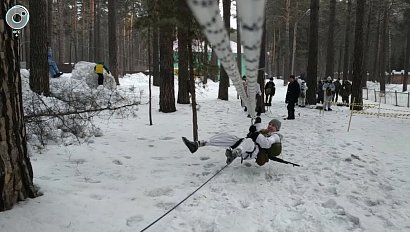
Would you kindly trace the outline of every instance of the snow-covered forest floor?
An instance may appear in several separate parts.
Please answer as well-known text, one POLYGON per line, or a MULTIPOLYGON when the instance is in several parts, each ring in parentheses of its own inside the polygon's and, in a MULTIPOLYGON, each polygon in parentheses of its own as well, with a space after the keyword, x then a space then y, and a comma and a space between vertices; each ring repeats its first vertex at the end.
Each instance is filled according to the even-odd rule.
MULTIPOLYGON (((350 115, 349 107, 333 106, 333 111, 322 114, 319 110, 307 108, 296 108, 296 121, 282 121, 281 132, 284 136, 282 158, 303 165, 299 167, 272 162, 260 167, 254 162, 236 160, 204 187, 147 231, 348 231, 410 231, 410 130, 409 119, 377 117, 373 115, 353 115, 349 133, 347 129, 350 115)), ((69 136, 70 142, 63 140, 68 137, 59 135, 61 139, 47 145, 43 150, 31 149, 31 157, 34 173, 34 182, 39 186, 43 196, 20 203, 11 210, 0 214, 0 232, 48 232, 63 231, 112 232, 139 231, 159 217, 187 196, 225 165, 224 149, 216 147, 204 147, 194 154, 190 153, 181 140, 181 135, 192 139, 192 114, 190 105, 177 105, 177 112, 165 114, 158 112, 159 87, 153 87, 153 125, 149 126, 148 109, 148 77, 142 74, 134 74, 122 77, 118 92, 138 99, 141 103, 134 113, 125 118, 121 115, 101 115, 93 121, 98 127, 98 133, 87 133, 86 143, 79 145, 69 136)), ((199 138, 205 139, 221 131, 239 136, 246 136, 251 121, 242 109, 233 86, 229 90, 229 101, 217 100, 218 83, 209 82, 206 88, 197 87, 199 138)), ((286 90, 281 80, 275 80, 277 89, 270 111, 261 116, 263 124, 287 114, 284 101, 286 90)), ((391 112, 410 112, 410 109, 382 105, 391 112)), ((65 74, 60 78, 51 81, 61 83, 71 80, 71 74, 65 74)))

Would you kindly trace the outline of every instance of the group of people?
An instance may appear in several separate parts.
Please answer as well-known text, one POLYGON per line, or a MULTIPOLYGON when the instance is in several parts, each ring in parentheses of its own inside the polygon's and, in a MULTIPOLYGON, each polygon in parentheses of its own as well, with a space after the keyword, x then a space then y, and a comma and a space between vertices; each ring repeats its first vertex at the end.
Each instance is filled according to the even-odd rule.
POLYGON ((329 76, 326 81, 322 81, 322 80, 318 82, 317 99, 317 103, 323 103, 323 106, 324 110, 332 110, 331 107, 332 102, 336 103, 338 102, 338 98, 339 94, 342 98, 342 101, 344 105, 348 106, 349 104, 349 97, 351 94, 351 83, 347 80, 343 81, 343 85, 340 81, 340 77, 336 81, 332 82, 332 78, 329 76))

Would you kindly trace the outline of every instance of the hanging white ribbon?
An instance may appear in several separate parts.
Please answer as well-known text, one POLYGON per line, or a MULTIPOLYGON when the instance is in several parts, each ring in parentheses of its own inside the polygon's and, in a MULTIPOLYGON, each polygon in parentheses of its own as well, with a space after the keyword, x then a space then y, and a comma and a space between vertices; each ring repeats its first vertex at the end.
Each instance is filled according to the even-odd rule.
POLYGON ((220 14, 219 6, 217 0, 187 0, 188 4, 192 11, 196 19, 201 26, 206 37, 213 47, 216 54, 229 77, 232 81, 238 93, 247 107, 251 116, 255 117, 257 72, 258 72, 261 39, 264 16, 264 0, 246 0, 238 1, 239 18, 241 22, 241 35, 244 48, 244 52, 246 72, 248 81, 247 94, 245 92, 237 64, 231 50, 229 38, 220 14))
POLYGON ((247 79, 248 81, 247 91, 249 98, 250 104, 249 113, 253 116, 255 115, 256 97, 257 79, 258 75, 260 52, 262 39, 264 20, 265 0, 237 0, 238 13, 238 17, 240 22, 241 36, 241 41, 243 48, 243 53, 247 79))

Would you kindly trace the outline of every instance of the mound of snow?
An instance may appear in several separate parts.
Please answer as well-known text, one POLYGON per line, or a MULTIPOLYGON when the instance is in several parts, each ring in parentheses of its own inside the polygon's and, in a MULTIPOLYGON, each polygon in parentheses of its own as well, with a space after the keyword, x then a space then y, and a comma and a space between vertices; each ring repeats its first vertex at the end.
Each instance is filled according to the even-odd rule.
MULTIPOLYGON (((75 79, 80 80, 84 80, 87 85, 91 88, 93 89, 97 89, 98 85, 98 75, 95 73, 94 68, 96 64, 89 62, 81 61, 77 63, 76 63, 72 72, 72 78, 75 79)), ((112 90, 116 88, 116 84, 114 79, 113 76, 104 71, 104 79, 103 86, 108 89, 112 90)))

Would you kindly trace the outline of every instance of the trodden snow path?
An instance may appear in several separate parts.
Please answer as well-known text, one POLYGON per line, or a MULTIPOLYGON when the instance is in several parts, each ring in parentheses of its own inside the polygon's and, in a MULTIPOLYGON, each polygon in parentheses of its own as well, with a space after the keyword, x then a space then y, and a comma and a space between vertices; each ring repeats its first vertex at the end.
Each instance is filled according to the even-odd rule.
MULTIPOLYGON (((333 107, 334 111, 320 115, 316 109, 296 108, 297 119, 292 121, 282 121, 283 147, 283 158, 304 166, 298 167, 272 162, 260 167, 248 160, 245 165, 236 160, 211 182, 147 231, 354 231, 410 231, 409 178, 410 174, 408 122, 404 120, 359 116, 353 116, 351 131, 347 132, 349 112, 347 107, 333 107)), ((215 147, 200 148, 195 154, 191 154, 181 141, 181 136, 192 138, 190 105, 178 105, 175 113, 164 114, 157 112, 158 90, 155 86, 153 95, 154 105, 153 126, 148 126, 148 105, 141 105, 136 117, 126 119, 114 118, 110 121, 99 120, 105 135, 80 146, 50 145, 43 154, 33 154, 32 159, 36 184, 40 185, 43 196, 20 203, 10 211, 0 213, 0 231, 12 232, 29 231, 36 232, 77 231, 97 232, 104 231, 139 231, 166 212, 204 182, 225 164, 224 149, 215 147)), ((235 91, 230 87, 230 101, 216 100, 218 84, 210 83, 207 90, 201 90, 198 95, 199 111, 199 138, 206 138, 220 131, 244 136, 247 132, 250 121, 240 107, 235 91)), ((262 115, 262 122, 266 123, 272 118, 286 114, 286 108, 283 102, 286 89, 277 81, 277 91, 271 113, 262 115)), ((146 91, 142 101, 147 99, 146 77, 133 75, 122 79, 121 89, 133 84, 146 91)))

